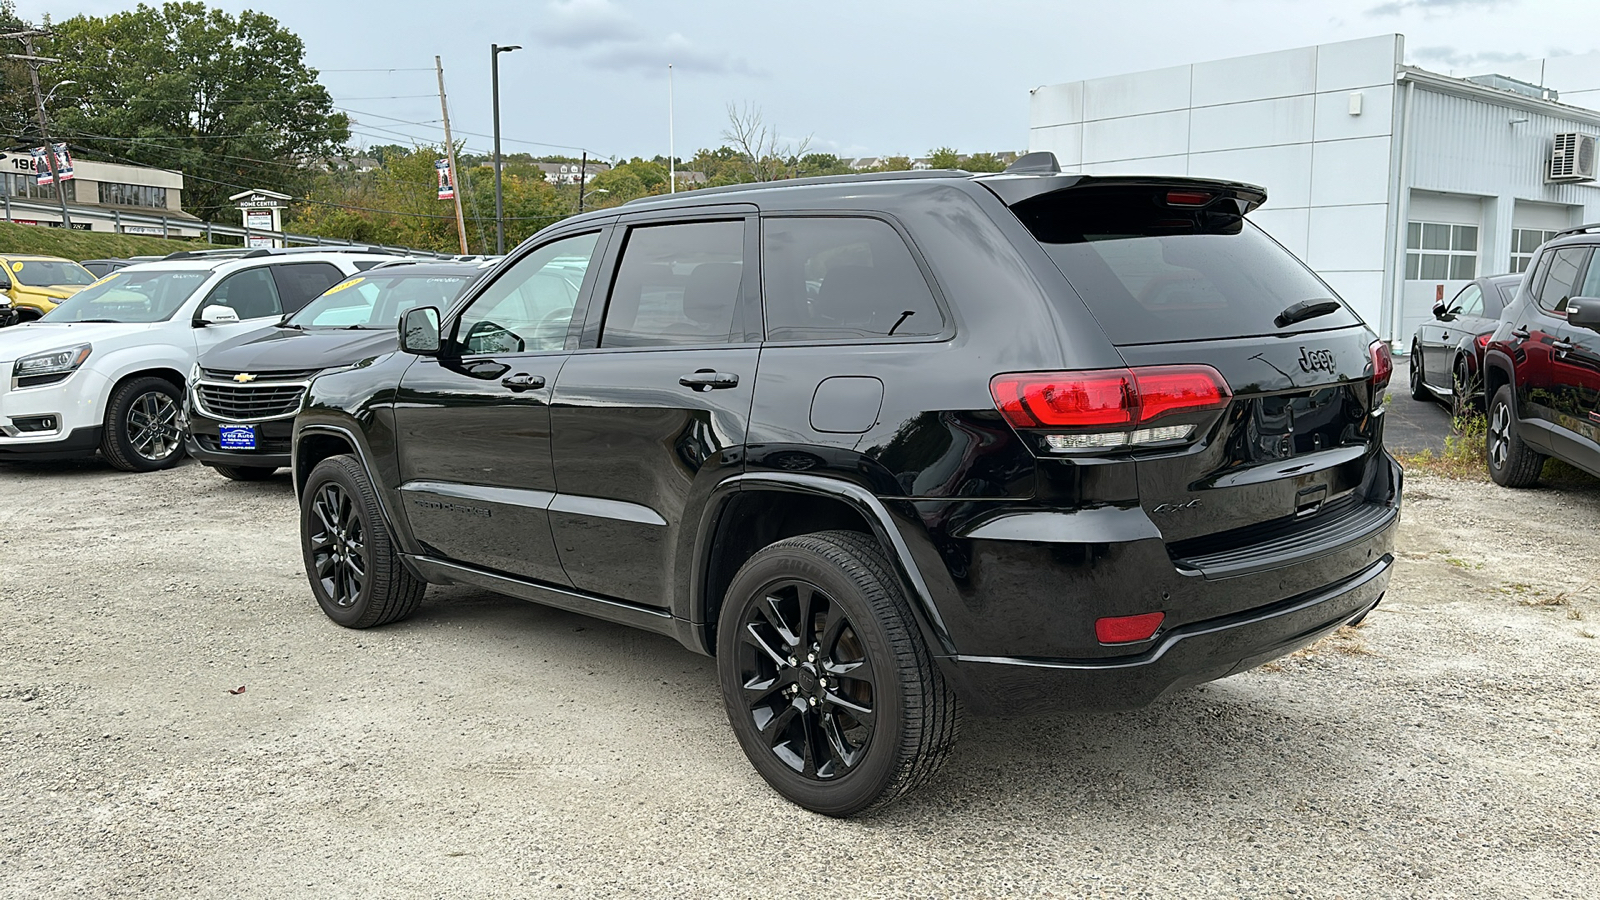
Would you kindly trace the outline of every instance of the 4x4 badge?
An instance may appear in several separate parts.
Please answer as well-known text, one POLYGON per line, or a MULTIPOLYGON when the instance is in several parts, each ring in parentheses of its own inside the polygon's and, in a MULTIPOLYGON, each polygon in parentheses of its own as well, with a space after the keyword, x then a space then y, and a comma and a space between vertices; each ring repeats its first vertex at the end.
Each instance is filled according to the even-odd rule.
POLYGON ((1302 370, 1308 373, 1320 370, 1325 371, 1331 374, 1335 371, 1335 360, 1331 351, 1325 350, 1310 350, 1302 346, 1300 352, 1299 364, 1302 370))

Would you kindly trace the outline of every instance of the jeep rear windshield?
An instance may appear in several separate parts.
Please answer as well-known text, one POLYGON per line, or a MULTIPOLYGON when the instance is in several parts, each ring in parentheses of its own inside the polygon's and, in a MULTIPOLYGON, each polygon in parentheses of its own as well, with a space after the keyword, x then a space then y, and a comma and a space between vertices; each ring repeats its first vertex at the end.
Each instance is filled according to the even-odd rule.
POLYGON ((1331 289, 1292 255, 1237 212, 1237 205, 1224 197, 1202 208, 1169 205, 1166 188, 1138 187, 1083 187, 1054 192, 1022 201, 1013 208, 1089 308, 1114 344, 1126 345, 1297 333, 1350 326, 1361 321, 1342 303, 1333 311, 1280 325, 1275 320, 1294 304, 1338 299, 1331 289))

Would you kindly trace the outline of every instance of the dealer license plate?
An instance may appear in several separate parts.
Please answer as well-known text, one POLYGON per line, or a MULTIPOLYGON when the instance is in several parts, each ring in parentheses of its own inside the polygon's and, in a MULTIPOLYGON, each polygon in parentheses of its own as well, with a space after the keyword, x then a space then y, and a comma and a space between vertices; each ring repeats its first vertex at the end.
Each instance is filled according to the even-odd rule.
POLYGON ((257 439, 255 425, 223 425, 219 427, 220 447, 225 450, 257 450, 257 439))

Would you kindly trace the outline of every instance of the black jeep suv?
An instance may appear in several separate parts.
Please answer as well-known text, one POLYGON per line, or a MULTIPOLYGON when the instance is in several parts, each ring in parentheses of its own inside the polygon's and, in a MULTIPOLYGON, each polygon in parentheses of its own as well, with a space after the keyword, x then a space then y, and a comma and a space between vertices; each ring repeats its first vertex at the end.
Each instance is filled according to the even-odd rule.
POLYGON ((1505 487, 1529 487, 1538 481, 1546 456, 1555 456, 1600 478, 1600 261, 1594 258, 1600 244, 1600 223, 1564 231, 1542 246, 1513 302, 1507 307, 1495 332, 1490 336, 1485 357, 1485 395, 1488 399, 1487 466, 1492 479, 1505 487))
POLYGON ((784 797, 823 814, 849 815, 883 805, 926 781, 953 744, 963 706, 979 714, 1140 706, 1176 688, 1236 673, 1298 648, 1375 607, 1389 579, 1402 473, 1382 447, 1382 397, 1393 367, 1387 349, 1321 281, 1244 217, 1266 198, 1261 188, 1218 180, 1068 176, 1040 153, 995 176, 926 172, 815 179, 679 193, 569 219, 528 240, 448 310, 414 308, 401 322, 401 352, 315 379, 295 424, 294 463, 305 563, 314 596, 334 621, 357 629, 394 621, 415 611, 427 583, 465 583, 669 635, 716 660, 731 726, 756 769, 784 797))

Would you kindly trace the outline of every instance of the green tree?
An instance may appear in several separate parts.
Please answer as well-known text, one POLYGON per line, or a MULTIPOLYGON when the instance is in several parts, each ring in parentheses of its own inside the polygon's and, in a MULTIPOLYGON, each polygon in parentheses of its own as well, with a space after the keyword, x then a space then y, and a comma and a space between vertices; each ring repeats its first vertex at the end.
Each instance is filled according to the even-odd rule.
POLYGON ((103 17, 80 15, 57 24, 44 52, 63 61, 47 69, 51 82, 74 80, 74 104, 56 111, 52 128, 88 156, 176 169, 186 173, 185 207, 203 218, 213 219, 229 207, 227 196, 245 188, 265 187, 294 194, 305 188, 309 174, 300 162, 337 153, 349 137, 348 117, 333 110, 331 97, 305 62, 303 41, 268 15, 245 10, 236 17, 197 2, 168 2, 158 8, 146 5, 103 17))
POLYGON ((962 168, 974 173, 987 172, 999 172, 1005 169, 1005 164, 992 153, 980 153, 969 156, 964 162, 962 168))
POLYGON ((932 169, 959 169, 963 168, 962 156, 955 149, 948 147, 939 147, 930 152, 929 161, 932 169))
POLYGON ((798 177, 810 177, 845 174, 849 174, 853 171, 846 162, 833 154, 815 153, 811 153, 801 156, 798 162, 798 177))
POLYGON ((903 171, 910 170, 912 166, 910 158, 906 156, 901 155, 899 156, 891 156, 882 158, 880 164, 877 168, 878 171, 903 171))

